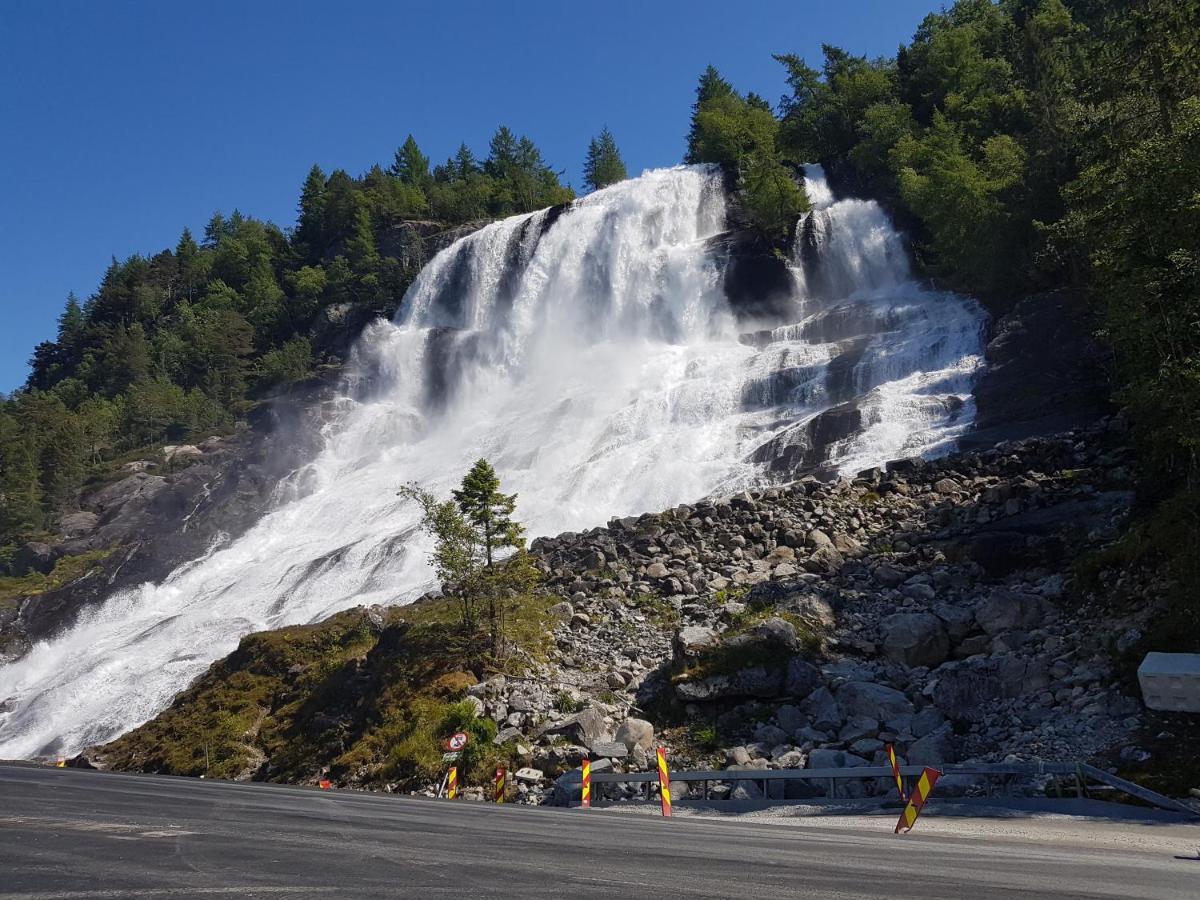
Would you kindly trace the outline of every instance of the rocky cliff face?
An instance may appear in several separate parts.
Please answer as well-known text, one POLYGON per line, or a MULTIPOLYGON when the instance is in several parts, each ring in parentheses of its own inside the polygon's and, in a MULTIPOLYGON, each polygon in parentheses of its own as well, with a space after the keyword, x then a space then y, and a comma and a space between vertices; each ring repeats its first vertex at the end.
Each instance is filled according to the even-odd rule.
MULTIPOLYGON (((514 764, 534 768, 518 788, 527 802, 570 799, 578 778, 569 771, 587 753, 602 767, 645 769, 650 747, 666 743, 677 765, 729 766, 728 793, 753 797, 759 788, 735 773, 748 770, 881 764, 887 742, 911 763, 1028 758, 1140 761, 1146 754, 1133 744, 1144 715, 1138 699, 1123 693, 1114 676, 1111 649, 1131 641, 1141 619, 1113 619, 1073 594, 1073 560, 1111 541, 1130 509, 1130 459, 1119 421, 1109 420, 1082 430, 927 462, 909 459, 830 484, 807 478, 771 489, 718 498, 533 542, 548 596, 533 618, 541 652, 517 654, 520 670, 476 681, 468 675, 450 691, 496 725, 496 743, 514 764)), ((249 737, 247 776, 303 781, 328 771, 343 783, 392 790, 421 788, 421 778, 397 779, 386 748, 366 738, 361 715, 396 686, 386 678, 390 658, 420 670, 423 651, 402 609, 366 613, 379 632, 350 677, 337 670, 337 684, 304 682, 306 665, 293 666, 293 683, 278 700, 263 699, 259 719, 283 716, 273 734, 291 734, 310 751, 302 765, 273 763, 269 748, 249 737)), ((204 692, 236 681, 248 657, 244 643, 240 658, 221 662, 163 716, 98 754, 113 766, 164 771, 180 719, 204 712, 204 692)), ((967 790, 972 785, 947 781, 946 790, 967 790)), ((345 629, 345 613, 329 626, 345 629)))
POLYGON ((78 509, 62 517, 55 538, 22 548, 26 570, 49 572, 59 560, 102 551, 108 554, 78 579, 58 588, 26 597, 0 621, 0 661, 23 654, 31 642, 45 638, 74 621, 82 610, 121 589, 164 578, 173 568, 244 532, 272 505, 279 480, 311 456, 318 444, 320 424, 327 418, 336 375, 331 372, 292 387, 262 405, 251 415, 248 427, 227 436, 215 436, 193 445, 166 446, 123 466, 115 479, 84 492, 78 509))

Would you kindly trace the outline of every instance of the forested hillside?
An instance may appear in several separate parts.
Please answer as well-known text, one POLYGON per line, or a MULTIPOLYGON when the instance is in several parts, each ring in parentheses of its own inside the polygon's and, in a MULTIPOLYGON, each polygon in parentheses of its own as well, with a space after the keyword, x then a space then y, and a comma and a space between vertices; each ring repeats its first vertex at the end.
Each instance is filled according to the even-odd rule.
POLYGON ((20 541, 36 535, 76 504, 87 477, 105 471, 105 462, 140 447, 231 427, 271 386, 303 377, 322 361, 308 339, 322 310, 342 303, 390 315, 415 273, 396 252, 395 226, 405 220, 430 219, 444 227, 537 209, 571 200, 573 192, 545 162, 533 142, 502 126, 492 137, 487 158, 479 162, 465 144, 446 163, 433 167, 410 135, 386 170, 377 165, 358 179, 339 169, 327 175, 315 165, 302 185, 296 226, 291 232, 237 212, 213 215, 198 242, 186 227, 173 250, 113 262, 95 293, 83 302, 69 296, 55 338, 34 349, 28 385, 0 404, 0 572, 20 541))

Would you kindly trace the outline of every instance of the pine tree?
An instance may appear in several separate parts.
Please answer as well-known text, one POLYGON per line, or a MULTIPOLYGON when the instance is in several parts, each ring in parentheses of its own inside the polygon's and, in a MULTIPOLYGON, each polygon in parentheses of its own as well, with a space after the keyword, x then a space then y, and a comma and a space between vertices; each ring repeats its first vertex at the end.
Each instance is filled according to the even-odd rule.
POLYGON ((628 178, 627 170, 611 133, 606 126, 600 134, 592 139, 589 145, 584 167, 584 180, 589 189, 593 191, 598 190, 628 178))
POLYGON ((75 348, 82 338, 85 325, 85 318, 81 307, 74 293, 70 292, 63 312, 58 319, 58 328, 57 341, 60 346, 68 350, 75 348))
POLYGON ((719 98, 737 96, 731 84, 723 78, 714 66, 709 65, 701 76, 696 91, 696 100, 692 108, 692 116, 685 162, 690 163, 701 162, 699 147, 701 129, 697 126, 697 117, 705 105, 719 98))
POLYGON ((523 527, 510 518, 516 506, 517 494, 507 495, 500 492, 500 481, 494 469, 486 459, 479 459, 464 478, 460 489, 452 492, 454 498, 464 516, 479 530, 486 564, 489 568, 493 566, 496 554, 506 549, 524 549, 523 527))
POLYGON ((431 179, 428 157, 422 154, 413 136, 409 134, 401 147, 396 150, 392 166, 388 168, 388 173, 406 184, 424 190, 431 179))
POLYGON ((453 160, 453 165, 455 176, 459 179, 465 179, 479 171, 479 166, 473 154, 466 144, 462 143, 457 151, 453 160))
POLYGON ((519 145, 516 137, 507 126, 500 126, 491 139, 489 146, 489 155, 484 167, 486 172, 493 177, 499 179, 506 179, 510 177, 518 166, 519 145))
POLYGON ((320 167, 314 164, 305 180, 300 197, 298 222, 293 237, 293 243, 300 257, 311 264, 319 261, 324 248, 324 218, 326 202, 327 179, 320 167))

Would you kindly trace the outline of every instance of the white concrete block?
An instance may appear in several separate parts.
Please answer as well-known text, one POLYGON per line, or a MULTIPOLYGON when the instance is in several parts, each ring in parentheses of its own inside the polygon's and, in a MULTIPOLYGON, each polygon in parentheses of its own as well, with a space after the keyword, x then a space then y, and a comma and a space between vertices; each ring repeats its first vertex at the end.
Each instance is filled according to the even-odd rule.
POLYGON ((1170 653, 1153 652, 1147 654, 1137 673, 1145 705, 1150 709, 1167 711, 1200 712, 1200 654, 1170 653))

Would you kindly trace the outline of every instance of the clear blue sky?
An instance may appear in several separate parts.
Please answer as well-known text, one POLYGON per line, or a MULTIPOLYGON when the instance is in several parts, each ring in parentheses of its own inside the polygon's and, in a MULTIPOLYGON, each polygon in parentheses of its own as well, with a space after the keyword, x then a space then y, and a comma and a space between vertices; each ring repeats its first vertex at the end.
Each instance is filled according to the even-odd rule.
POLYGON ((892 54, 940 0, 782 0, 589 3, 485 0, 442 2, 210 0, 204 3, 169 0, 3 0, 0 4, 0 310, 0 392, 22 384, 33 345, 52 336, 68 290, 86 299, 111 259, 173 247, 183 225, 198 233, 214 210, 240 210, 291 227, 300 185, 313 162, 359 174, 375 162, 386 162, 409 131, 435 162, 444 159, 464 140, 482 156, 491 133, 501 122, 531 137, 576 186, 587 141, 607 123, 632 171, 679 162, 696 78, 710 61, 741 90, 755 90, 773 102, 784 92, 782 71, 770 54, 793 51, 817 62, 822 41, 871 55, 892 54))

